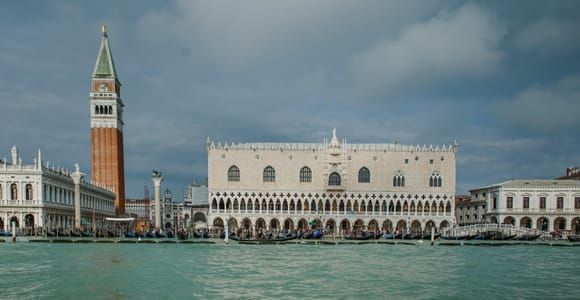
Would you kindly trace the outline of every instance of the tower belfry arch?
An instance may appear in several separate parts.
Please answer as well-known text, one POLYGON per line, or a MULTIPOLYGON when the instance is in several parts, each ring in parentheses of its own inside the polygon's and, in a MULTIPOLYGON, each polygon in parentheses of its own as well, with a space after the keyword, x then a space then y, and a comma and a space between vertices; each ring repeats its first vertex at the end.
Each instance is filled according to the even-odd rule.
POLYGON ((125 211, 124 151, 123 142, 123 114, 124 106, 121 96, 121 88, 109 43, 107 27, 103 25, 101 42, 91 81, 91 91, 89 96, 90 104, 91 150, 91 177, 93 181, 115 191, 115 210, 117 215, 123 215, 125 211))

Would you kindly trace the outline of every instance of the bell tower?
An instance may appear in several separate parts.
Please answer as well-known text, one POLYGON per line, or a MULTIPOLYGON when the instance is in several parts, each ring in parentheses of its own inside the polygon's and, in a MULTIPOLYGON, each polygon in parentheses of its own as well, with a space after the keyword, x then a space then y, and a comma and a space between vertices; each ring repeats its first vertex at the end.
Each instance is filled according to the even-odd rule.
POLYGON ((124 215, 125 209, 124 151, 123 146, 123 104, 120 92, 121 84, 118 78, 108 39, 107 27, 103 25, 102 30, 103 35, 92 77, 91 90, 89 98, 90 102, 91 151, 92 180, 96 183, 103 185, 110 189, 114 190, 116 196, 115 203, 115 210, 117 215, 124 215))

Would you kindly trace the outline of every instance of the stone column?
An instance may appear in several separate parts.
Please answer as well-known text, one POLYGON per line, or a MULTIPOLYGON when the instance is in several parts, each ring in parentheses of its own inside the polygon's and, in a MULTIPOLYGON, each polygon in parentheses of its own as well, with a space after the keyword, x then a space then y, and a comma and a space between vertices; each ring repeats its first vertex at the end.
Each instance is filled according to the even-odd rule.
POLYGON ((75 221, 74 226, 76 230, 80 230, 81 224, 81 215, 80 186, 83 175, 79 170, 78 166, 77 164, 77 168, 75 172, 71 174, 71 178, 73 179, 74 185, 74 210, 75 214, 74 217, 75 221))
POLYGON ((152 179, 154 183, 155 199, 155 221, 154 226, 158 231, 161 227, 161 216, 160 191, 161 183, 163 179, 161 172, 153 171, 153 175, 152 179))

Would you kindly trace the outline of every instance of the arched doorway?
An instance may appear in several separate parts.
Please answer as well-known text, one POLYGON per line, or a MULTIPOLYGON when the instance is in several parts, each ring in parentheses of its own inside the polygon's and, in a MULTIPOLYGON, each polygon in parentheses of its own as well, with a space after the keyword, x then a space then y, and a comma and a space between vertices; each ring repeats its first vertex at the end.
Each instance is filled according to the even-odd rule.
POLYGON ((300 219, 298 223, 298 229, 300 230, 304 230, 308 229, 308 224, 306 220, 304 219, 300 219))
POLYGON ((0 216, 0 230, 3 230, 4 228, 4 221, 0 216))
POLYGON ((364 229, 364 224, 363 220, 359 219, 357 219, 354 224, 353 229, 359 231, 365 230, 364 229))
POLYGON ((315 219, 311 221, 311 225, 310 223, 312 229, 321 229, 322 227, 322 223, 320 219, 315 219))
POLYGON ((170 222, 166 222, 165 225, 165 229, 171 229, 172 225, 170 222))
POLYGON ((556 230, 561 231, 566 230, 566 219, 562 217, 559 217, 554 220, 554 230, 556 230))
POLYGON ((242 229, 247 230, 249 230, 250 229, 252 224, 250 219, 248 218, 244 218, 242 221, 242 229))
POLYGON ((332 219, 328 219, 330 220, 327 220, 326 224, 325 228, 326 227, 328 231, 332 233, 333 232, 335 231, 336 225, 335 221, 332 219))
POLYGON ((349 231, 350 229, 350 223, 347 219, 343 219, 340 224, 340 229, 344 231, 349 231))
POLYGON ((220 218, 218 217, 214 219, 213 223, 213 227, 216 228, 223 228, 224 226, 224 221, 220 218))
POLYGON ((11 217, 9 225, 10 229, 12 228, 12 224, 15 223, 16 228, 17 228, 21 227, 19 225, 19 221, 17 217, 16 216, 12 216, 14 217, 11 217))
POLYGON ((382 231, 387 233, 391 233, 393 230, 393 225, 391 221, 389 220, 385 220, 382 225, 382 231))
POLYGON ((34 216, 31 214, 27 214, 25 217, 25 226, 26 228, 30 228, 34 227, 34 216))
POLYGON ((193 222, 195 223, 200 222, 205 223, 207 222, 205 214, 202 212, 195 212, 193 216, 193 222))
POLYGON ((520 227, 525 228, 532 228, 532 222, 531 218, 527 217, 523 217, 520 221, 520 227))
POLYGON ((416 233, 420 233, 421 231, 421 224, 418 220, 414 220, 411 224, 411 232, 416 233))
POLYGON ((498 221, 496 217, 494 216, 493 215, 490 219, 490 224, 498 224, 498 221))
POLYGON ((277 218, 273 218, 272 220, 271 218, 270 225, 270 230, 278 231, 280 228, 280 223, 278 219, 277 218))
POLYGON ((228 231, 232 232, 238 229, 238 223, 236 219, 234 218, 230 218, 228 221, 228 231))
MULTIPOLYGON (((572 233, 576 235, 580 234, 580 217, 577 217, 573 219, 571 225, 571 229, 572 233)), ((1 225, 0 227, 1 229, 1 225)))
POLYGON ((377 221, 373 219, 374 220, 369 221, 368 227, 368 231, 372 232, 376 232, 379 231, 379 225, 377 221))
POLYGON ((425 225, 425 229, 424 231, 428 233, 430 233, 432 228, 436 228, 434 229, 437 230, 435 223, 431 220, 429 220, 425 225))
POLYGON ((445 220, 441 222, 440 225, 440 230, 442 230, 450 227, 449 222, 445 220))
POLYGON ((35 220, 34 222, 34 217, 32 214, 28 214, 25 216, 25 220, 26 234, 30 234, 31 236, 33 233, 35 220))
POLYGON ((406 222, 403 220, 401 220, 397 223, 396 228, 398 231, 402 231, 406 230, 407 226, 406 222))
POLYGON ((294 229, 294 224, 292 219, 288 218, 284 221, 284 229, 290 231, 294 229))
POLYGON ((505 218, 504 219, 503 224, 508 224, 515 225, 515 219, 513 217, 509 216, 505 218))
POLYGON ((264 219, 262 218, 258 218, 256 221, 256 229, 259 230, 265 230, 266 228, 266 223, 264 219))
POLYGON ((545 217, 539 217, 537 221, 537 229, 543 231, 548 231, 549 229, 549 222, 547 218, 545 217))

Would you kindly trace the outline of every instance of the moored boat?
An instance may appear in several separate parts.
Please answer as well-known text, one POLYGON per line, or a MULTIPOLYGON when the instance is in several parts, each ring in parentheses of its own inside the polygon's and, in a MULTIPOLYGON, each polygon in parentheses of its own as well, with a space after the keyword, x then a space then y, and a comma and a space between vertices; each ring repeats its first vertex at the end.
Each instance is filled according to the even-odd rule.
POLYGON ((524 234, 513 237, 513 240, 524 241, 532 241, 538 239, 541 235, 542 234, 528 233, 524 233, 524 234))
POLYGON ((580 235, 568 235, 568 240, 571 242, 580 242, 580 235))

